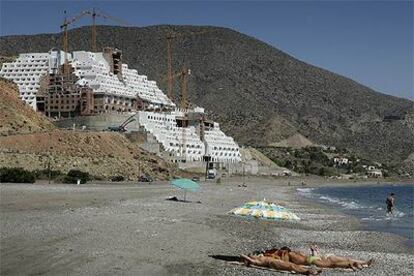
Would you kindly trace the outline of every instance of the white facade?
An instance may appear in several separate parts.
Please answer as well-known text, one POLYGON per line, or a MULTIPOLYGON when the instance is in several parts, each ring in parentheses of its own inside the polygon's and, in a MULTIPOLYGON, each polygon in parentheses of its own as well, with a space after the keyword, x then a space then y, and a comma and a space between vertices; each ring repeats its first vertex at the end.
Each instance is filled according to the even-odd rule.
POLYGON ((161 113, 140 111, 137 113, 138 123, 145 128, 145 130, 151 133, 163 146, 165 151, 170 153, 170 157, 185 157, 186 160, 191 161, 201 161, 205 153, 205 147, 199 136, 198 136, 194 127, 182 128, 177 126, 176 119, 176 115, 172 113, 161 113))
POLYGON ((147 76, 138 74, 137 70, 128 68, 128 65, 122 63, 122 81, 110 71, 110 66, 103 56, 103 53, 95 53, 82 51, 73 52, 73 59, 71 63, 75 70, 75 75, 81 79, 77 82, 82 85, 86 85, 92 88, 95 93, 104 93, 116 96, 121 96, 133 98, 139 96, 140 98, 149 102, 155 107, 163 105, 172 107, 176 106, 172 102, 158 87, 155 81, 151 81, 147 79, 147 76))
MULTIPOLYGON (((128 68, 127 64, 122 64, 122 71, 123 79, 121 80, 115 75, 110 72, 110 68, 102 53, 95 53, 83 51, 76 51, 67 55, 68 61, 74 69, 75 75, 80 78, 77 84, 89 86, 96 93, 103 93, 116 96, 120 96, 134 98, 138 96, 142 99, 147 101, 154 107, 166 106, 173 107, 176 105, 158 88, 155 81, 148 80, 147 76, 138 74, 137 70, 128 68)), ((58 67, 64 63, 64 52, 60 52, 52 50, 47 53, 34 53, 20 54, 16 61, 9 63, 4 63, 0 71, 0 77, 11 80, 17 84, 19 89, 21 99, 36 110, 36 95, 40 85, 40 78, 49 73, 55 73, 58 67)))
MULTIPOLYGON (((204 135, 205 143, 203 143, 195 127, 191 126, 184 128, 177 126, 176 117, 183 114, 181 111, 159 113, 153 112, 140 111, 136 114, 139 125, 144 127, 146 131, 150 132, 162 145, 165 151, 170 154, 171 159, 178 159, 182 158, 188 161, 202 161, 204 155, 210 155, 213 162, 241 162, 241 156, 239 147, 231 137, 225 135, 220 129, 218 123, 214 123, 214 127, 209 130, 206 130, 204 135)), ((199 108, 198 110, 203 110, 199 108)))
POLYGON ((241 157, 238 145, 235 142, 232 137, 227 136, 219 129, 219 124, 215 122, 213 128, 205 131, 205 135, 204 135, 206 143, 207 148, 206 149, 206 155, 210 155, 212 157, 212 161, 226 161, 237 162, 241 161, 241 157))
MULTIPOLYGON (((49 65, 51 59, 54 58, 56 65, 57 63, 64 64, 62 59, 58 60, 59 53, 56 51, 52 51, 48 53, 30 53, 20 54, 18 58, 14 62, 4 63, 0 71, 0 77, 2 77, 11 80, 17 84, 20 94, 20 98, 26 103, 36 110, 36 95, 40 85, 40 78, 48 73, 51 69, 49 65)), ((59 56, 63 57, 63 51, 59 56)))

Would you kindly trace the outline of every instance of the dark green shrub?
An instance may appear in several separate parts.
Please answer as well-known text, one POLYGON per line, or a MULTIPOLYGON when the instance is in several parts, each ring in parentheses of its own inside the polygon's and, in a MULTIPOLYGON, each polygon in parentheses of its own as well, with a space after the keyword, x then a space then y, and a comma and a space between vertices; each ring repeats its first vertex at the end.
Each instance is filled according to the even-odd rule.
POLYGON ((27 171, 22 168, 4 168, 4 167, 0 169, 0 182, 5 183, 7 182, 12 183, 34 183, 36 179, 36 176, 34 172, 27 171))
POLYGON ((125 180, 124 176, 118 175, 117 176, 113 176, 111 179, 111 181, 116 182, 120 182, 125 180))
POLYGON ((83 184, 90 180, 90 178, 89 173, 80 171, 81 170, 70 170, 67 175, 63 180, 63 183, 73 184, 77 184, 77 180, 80 179, 80 183, 83 184))
POLYGON ((310 158, 313 162, 317 162, 324 165, 328 165, 329 161, 329 159, 323 152, 319 151, 312 151, 310 154, 310 158))
POLYGON ((300 166, 296 167, 294 169, 295 172, 300 173, 305 173, 305 168, 300 166))
POLYGON ((321 176, 337 176, 338 174, 334 168, 326 167, 323 167, 319 168, 318 174, 321 176))
POLYGON ((282 166, 288 168, 289 169, 293 169, 294 165, 292 161, 288 160, 285 160, 285 164, 282 166))
POLYGON ((276 159, 276 158, 271 160, 274 162, 279 166, 283 167, 285 165, 285 161, 284 160, 276 159))
POLYGON ((353 167, 352 168, 353 172, 356 173, 364 174, 366 173, 366 169, 361 166, 362 165, 358 165, 353 167))

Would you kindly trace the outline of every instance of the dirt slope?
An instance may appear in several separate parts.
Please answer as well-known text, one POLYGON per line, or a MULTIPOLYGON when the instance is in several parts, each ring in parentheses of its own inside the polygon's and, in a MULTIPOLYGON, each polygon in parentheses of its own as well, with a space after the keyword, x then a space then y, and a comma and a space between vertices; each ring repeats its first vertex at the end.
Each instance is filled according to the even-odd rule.
POLYGON ((287 147, 300 148, 313 145, 313 143, 308 139, 302 135, 300 134, 295 134, 277 143, 270 144, 270 146, 281 147, 287 147))
POLYGON ((100 178, 109 178, 116 175, 122 175, 131 179, 136 179, 139 174, 146 173, 160 179, 166 179, 171 172, 172 168, 168 163, 140 149, 137 144, 132 143, 121 134, 105 132, 80 132, 55 129, 48 119, 22 103, 18 97, 17 87, 7 81, 0 80, 0 120, 1 124, 0 131, 0 167, 22 167, 29 170, 37 170, 46 169, 50 160, 52 170, 59 170, 65 173, 71 169, 80 169, 100 178))
POLYGON ((54 130, 49 132, 17 135, 0 137, 0 166, 15 167, 23 167, 29 170, 46 169, 50 158, 52 169, 66 172, 72 169, 80 169, 98 177, 109 178, 116 175, 122 175, 135 180, 140 173, 146 173, 163 180, 169 175, 170 166, 164 161, 150 154, 139 149, 137 145, 133 144, 120 134, 112 133, 76 132, 58 130, 54 130))
POLYGON ((17 86, 13 83, 7 80, 0 78, 0 136, 46 131, 54 129, 53 124, 47 120, 47 118, 35 112, 31 107, 24 104, 18 97, 18 93, 17 86))

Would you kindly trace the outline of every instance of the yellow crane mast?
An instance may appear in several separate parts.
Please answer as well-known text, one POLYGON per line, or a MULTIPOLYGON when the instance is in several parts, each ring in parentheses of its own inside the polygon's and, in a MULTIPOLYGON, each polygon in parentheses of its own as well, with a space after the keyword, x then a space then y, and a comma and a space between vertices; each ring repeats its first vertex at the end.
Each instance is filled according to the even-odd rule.
POLYGON ((119 23, 123 26, 129 25, 122 20, 106 14, 101 11, 96 11, 94 7, 92 11, 87 10, 83 11, 71 18, 67 20, 66 11, 64 11, 65 16, 63 24, 60 27, 62 33, 63 41, 63 50, 65 53, 65 64, 67 64, 68 41, 68 27, 75 22, 85 16, 92 16, 92 21, 91 44, 91 49, 93 52, 97 52, 97 45, 96 40, 97 42, 96 21, 96 17, 100 17, 107 20, 111 20, 115 22, 119 23))
POLYGON ((109 20, 118 23, 122 26, 128 26, 129 24, 123 20, 107 14, 101 11, 97 11, 94 7, 92 11, 88 11, 88 16, 89 14, 92 18, 92 23, 91 42, 91 48, 93 52, 97 52, 97 40, 96 21, 96 17, 100 17, 106 20, 109 20))
POLYGON ((208 30, 204 31, 187 33, 177 33, 169 32, 166 34, 166 38, 167 60, 167 78, 168 82, 167 91, 167 95, 173 102, 175 101, 173 93, 174 78, 173 75, 173 40, 175 39, 192 36, 199 35, 215 31, 213 30, 208 30))
POLYGON ((185 161, 186 159, 187 148, 186 137, 186 131, 188 128, 188 121, 187 112, 186 112, 188 108, 187 92, 188 86, 188 75, 192 72, 184 65, 181 71, 181 104, 180 106, 183 112, 182 125, 182 156, 185 161))

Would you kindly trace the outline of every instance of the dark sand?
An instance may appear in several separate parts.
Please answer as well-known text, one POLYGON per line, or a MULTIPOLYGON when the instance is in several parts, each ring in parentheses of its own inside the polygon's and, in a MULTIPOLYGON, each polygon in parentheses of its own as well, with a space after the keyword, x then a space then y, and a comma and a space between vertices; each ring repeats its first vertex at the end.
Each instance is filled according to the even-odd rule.
MULTIPOLYGON (((355 274, 360 275, 410 275, 414 270, 414 250, 404 244, 405 239, 396 235, 362 230, 357 220, 298 196, 295 191, 303 180, 299 179, 290 180, 292 186, 287 186, 288 180, 284 178, 275 179, 257 178, 246 179, 247 187, 238 187, 242 180, 234 178, 218 184, 212 182, 202 183, 202 190, 197 193, 188 193, 187 197, 192 203, 175 202, 165 200, 168 196, 175 195, 182 197, 183 193, 172 188, 166 183, 115 185, 47 185, 1 184, 1 211, 1 275, 243 275, 281 275, 285 273, 260 270, 213 259, 209 255, 237 255, 276 246, 287 246, 306 251, 309 243, 317 243, 324 252, 364 259, 375 258, 376 262, 373 266, 355 274), (277 202, 290 208, 303 219, 297 223, 248 220, 225 213, 249 200, 260 200, 264 198, 277 202)), ((337 269, 324 271, 323 275, 351 274, 355 273, 337 269)), ((321 179, 305 179, 309 186, 317 185, 321 179)), ((348 181, 335 181, 343 185, 350 185, 348 181)))

